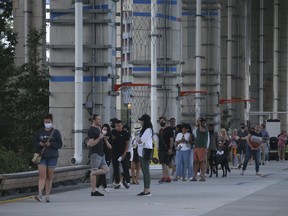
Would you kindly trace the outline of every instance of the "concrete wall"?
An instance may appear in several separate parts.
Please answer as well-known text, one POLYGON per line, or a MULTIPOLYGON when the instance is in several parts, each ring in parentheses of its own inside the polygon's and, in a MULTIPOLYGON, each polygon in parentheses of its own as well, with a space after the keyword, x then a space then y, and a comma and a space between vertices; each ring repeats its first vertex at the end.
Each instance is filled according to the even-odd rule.
MULTIPOLYGON (((115 19, 116 3, 108 1, 91 1, 87 5, 84 1, 83 8, 83 43, 84 47, 83 52, 84 75, 83 90, 83 132, 82 136, 84 141, 86 136, 85 131, 90 127, 89 117, 93 114, 100 114, 103 123, 109 123, 110 118, 116 116, 116 104, 114 96, 110 96, 108 92, 112 90, 112 81, 108 75, 116 75, 116 34, 115 19)), ((74 46, 75 42, 74 11, 74 5, 72 1, 65 1, 51 0, 50 9, 51 9, 50 38, 51 42, 50 47, 50 53, 49 66, 51 78, 50 81, 50 110, 55 116, 55 126, 60 129, 62 134, 64 143, 64 147, 61 151, 60 164, 67 164, 73 155, 75 142, 74 137, 75 100, 74 102, 75 95, 74 72, 75 53, 74 46)), ((87 153, 84 147, 84 154, 83 163, 87 162, 87 153)))
MULTIPOLYGON (((45 11, 45 0, 28 0, 28 11, 24 11, 24 2, 27 0, 13 0, 12 3, 13 3, 14 31, 17 33, 18 43, 15 48, 15 62, 17 66, 19 66, 25 63, 24 47, 25 41, 25 27, 29 28, 27 29, 33 28, 46 30, 45 11), (24 14, 27 13, 28 15, 28 25, 25 25, 24 20, 24 14)), ((41 42, 44 46, 40 50, 40 58, 44 60, 40 63, 45 65, 46 59, 46 38, 45 36, 41 42)))

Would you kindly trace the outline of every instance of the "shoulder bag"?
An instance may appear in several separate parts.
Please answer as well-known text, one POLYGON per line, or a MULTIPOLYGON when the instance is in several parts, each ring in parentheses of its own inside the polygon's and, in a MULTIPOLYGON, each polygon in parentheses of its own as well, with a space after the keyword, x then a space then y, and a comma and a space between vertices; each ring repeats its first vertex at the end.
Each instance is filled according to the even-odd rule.
MULTIPOLYGON (((31 161, 35 164, 39 164, 41 160, 43 152, 45 151, 46 147, 47 146, 43 147, 40 153, 34 153, 33 157, 31 161)), ((47 143, 50 141, 54 133, 55 129, 54 128, 51 134, 46 142, 47 143)))

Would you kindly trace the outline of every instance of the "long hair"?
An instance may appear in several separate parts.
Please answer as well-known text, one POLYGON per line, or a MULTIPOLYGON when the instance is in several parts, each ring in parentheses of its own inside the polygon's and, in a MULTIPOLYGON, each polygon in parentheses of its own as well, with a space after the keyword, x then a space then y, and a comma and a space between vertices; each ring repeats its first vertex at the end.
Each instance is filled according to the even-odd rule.
POLYGON ((140 137, 141 137, 147 128, 151 128, 152 132, 152 136, 154 132, 153 131, 153 126, 151 122, 151 120, 145 119, 144 119, 142 128, 140 132, 140 137))
POLYGON ((105 128, 103 127, 107 128, 107 136, 110 136, 111 134, 111 128, 109 124, 106 123, 102 125, 101 129, 105 128))

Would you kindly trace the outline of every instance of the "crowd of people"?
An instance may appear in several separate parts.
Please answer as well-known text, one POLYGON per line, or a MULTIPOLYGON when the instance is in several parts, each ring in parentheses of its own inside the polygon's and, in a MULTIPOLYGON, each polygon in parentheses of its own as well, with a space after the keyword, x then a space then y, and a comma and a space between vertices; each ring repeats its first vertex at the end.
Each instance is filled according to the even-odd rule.
MULTIPOLYGON (((158 183, 170 183, 173 181, 199 181, 204 182, 208 173, 215 172, 211 163, 213 163, 212 157, 218 155, 224 165, 226 171, 230 172, 233 169, 242 169, 241 175, 244 175, 247 165, 254 160, 256 175, 261 175, 259 171, 260 165, 265 165, 269 159, 268 148, 269 150, 269 136, 264 124, 249 129, 242 123, 239 129, 232 129, 230 137, 227 131, 223 128, 216 132, 214 123, 207 124, 206 120, 202 118, 197 119, 193 129, 189 123, 176 124, 175 117, 168 120, 164 117, 159 118, 160 131, 154 131, 150 116, 145 114, 139 118, 139 122, 134 124, 132 130, 127 125, 123 125, 121 120, 114 118, 110 120, 110 124, 102 124, 100 115, 94 114, 91 119, 91 125, 88 131, 88 137, 87 146, 89 149, 89 158, 91 166, 90 180, 91 184, 91 196, 105 196, 98 190, 101 186, 104 191, 108 191, 106 179, 106 175, 113 166, 113 181, 114 189, 118 189, 122 186, 129 189, 132 184, 139 184, 139 176, 141 170, 143 175, 143 190, 136 196, 151 196, 150 185, 151 180, 150 175, 150 164, 151 160, 155 163, 160 163, 162 168, 162 176, 158 183), (158 151, 158 158, 153 158, 153 151, 156 147, 158 151), (156 138, 154 134, 158 134, 156 138)), ((42 158, 38 165, 39 175, 39 184, 38 182, 39 193, 34 197, 38 201, 42 201, 42 193, 44 189, 46 194, 45 201, 50 202, 50 194, 54 170, 57 164, 58 155, 58 150, 63 145, 60 132, 53 128, 53 116, 50 114, 44 118, 43 123, 44 127, 39 130, 34 137, 33 142, 37 151, 42 151, 42 158)), ((287 143, 287 135, 286 131, 282 131, 277 138, 278 146, 278 154, 279 160, 285 160, 285 150, 287 143)))

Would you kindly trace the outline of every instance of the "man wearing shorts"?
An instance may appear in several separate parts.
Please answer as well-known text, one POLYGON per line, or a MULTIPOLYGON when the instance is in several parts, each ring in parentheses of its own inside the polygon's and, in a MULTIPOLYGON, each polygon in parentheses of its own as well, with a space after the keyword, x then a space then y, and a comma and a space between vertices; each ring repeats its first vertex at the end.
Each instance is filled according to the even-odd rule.
POLYGON ((200 175, 201 177, 199 181, 206 181, 205 178, 205 166, 207 154, 207 145, 209 133, 208 134, 208 129, 206 125, 206 120, 202 118, 199 118, 196 123, 197 127, 196 132, 195 144, 194 151, 193 172, 194 171, 192 180, 190 181, 197 181, 197 173, 200 166, 200 175))
POLYGON ((96 176, 99 175, 106 174, 109 170, 105 160, 105 157, 103 149, 103 139, 104 135, 101 132, 101 119, 99 115, 95 114, 94 114, 92 118, 92 124, 88 131, 88 139, 89 139, 87 144, 89 148, 89 156, 91 164, 91 172, 90 176, 91 188, 91 196, 103 196, 105 195, 96 190, 96 176))
POLYGON ((241 168, 243 163, 242 162, 245 157, 247 144, 248 132, 245 128, 245 125, 241 124, 239 132, 238 130, 239 141, 236 152, 237 153, 238 163, 237 168, 239 169, 241 168))
POLYGON ((165 182, 170 183, 171 181, 169 170, 169 165, 171 161, 171 156, 173 153, 174 136, 173 131, 170 127, 166 126, 166 118, 164 117, 160 117, 159 121, 161 128, 159 131, 159 144, 158 155, 160 163, 162 166, 162 177, 159 181, 159 183, 163 183, 165 182))

